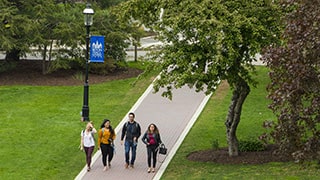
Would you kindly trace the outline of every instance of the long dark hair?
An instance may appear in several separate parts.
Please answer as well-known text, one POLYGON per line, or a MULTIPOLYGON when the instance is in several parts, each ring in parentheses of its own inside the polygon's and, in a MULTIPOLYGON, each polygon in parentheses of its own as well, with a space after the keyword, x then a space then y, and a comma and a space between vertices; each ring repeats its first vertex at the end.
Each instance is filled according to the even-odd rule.
POLYGON ((159 131, 157 127, 154 123, 152 123, 148 126, 147 133, 151 133, 150 128, 153 124, 154 127, 154 133, 159 134, 159 131))
MULTIPOLYGON (((100 127, 101 129, 105 127, 105 123, 108 122, 112 123, 111 122, 109 119, 104 119, 104 120, 100 127)), ((110 123, 109 128, 109 130, 111 134, 112 137, 114 135, 114 131, 110 123)))

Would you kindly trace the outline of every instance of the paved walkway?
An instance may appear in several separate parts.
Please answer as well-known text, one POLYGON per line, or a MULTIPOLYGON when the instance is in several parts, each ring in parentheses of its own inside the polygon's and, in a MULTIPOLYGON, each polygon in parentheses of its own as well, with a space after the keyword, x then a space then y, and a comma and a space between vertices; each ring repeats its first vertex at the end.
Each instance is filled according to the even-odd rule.
POLYGON ((127 120, 127 114, 115 129, 117 136, 115 141, 116 149, 116 153, 112 161, 112 168, 104 172, 101 157, 101 152, 99 151, 94 155, 92 169, 90 172, 86 172, 86 166, 75 179, 89 180, 93 179, 97 180, 101 179, 142 180, 160 179, 164 171, 180 145, 210 97, 211 96, 205 96, 203 92, 197 93, 192 89, 186 87, 179 89, 173 91, 173 97, 172 101, 161 96, 161 91, 154 95, 152 92, 152 84, 149 87, 132 108, 129 112, 134 112, 136 116, 136 121, 139 122, 142 130, 142 135, 146 131, 147 127, 150 123, 154 123, 158 126, 162 140, 168 149, 168 156, 159 155, 155 173, 147 173, 147 157, 146 148, 140 138, 138 143, 136 160, 134 169, 124 169, 124 147, 120 145, 121 128, 127 120))

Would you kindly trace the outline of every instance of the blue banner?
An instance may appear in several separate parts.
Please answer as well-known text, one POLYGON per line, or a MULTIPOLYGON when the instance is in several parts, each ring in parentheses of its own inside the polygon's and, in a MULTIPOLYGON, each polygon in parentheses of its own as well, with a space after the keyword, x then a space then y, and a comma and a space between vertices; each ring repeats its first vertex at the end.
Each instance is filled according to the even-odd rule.
POLYGON ((104 36, 91 36, 90 39, 90 62, 98 62, 103 63, 104 61, 104 36))

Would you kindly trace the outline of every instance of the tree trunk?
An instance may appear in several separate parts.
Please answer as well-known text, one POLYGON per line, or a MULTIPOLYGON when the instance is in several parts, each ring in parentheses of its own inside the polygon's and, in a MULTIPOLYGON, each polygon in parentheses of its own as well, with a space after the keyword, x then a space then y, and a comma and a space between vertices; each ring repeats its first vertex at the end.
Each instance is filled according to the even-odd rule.
POLYGON ((17 49, 13 49, 11 50, 6 52, 5 60, 8 61, 19 61, 20 59, 20 54, 21 50, 17 49))
POLYGON ((135 44, 134 47, 134 61, 137 62, 137 44, 135 44))
POLYGON ((50 42, 49 49, 49 53, 48 51, 48 47, 49 46, 45 45, 44 46, 42 57, 43 57, 42 64, 42 72, 43 74, 47 74, 50 73, 51 59, 52 55, 51 57, 53 45, 53 40, 51 40, 50 42), (47 58, 47 53, 48 55, 48 61, 47 58))
POLYGON ((47 49, 47 45, 44 45, 43 53, 42 58, 43 56, 42 63, 42 73, 44 76, 47 72, 46 63, 46 57, 47 49))
POLYGON ((234 88, 233 94, 226 121, 225 123, 226 127, 226 133, 227 137, 228 147, 229 156, 238 156, 238 140, 236 136, 236 132, 240 119, 242 108, 242 106, 246 98, 250 91, 250 87, 245 80, 241 79, 235 84, 235 90, 234 88))

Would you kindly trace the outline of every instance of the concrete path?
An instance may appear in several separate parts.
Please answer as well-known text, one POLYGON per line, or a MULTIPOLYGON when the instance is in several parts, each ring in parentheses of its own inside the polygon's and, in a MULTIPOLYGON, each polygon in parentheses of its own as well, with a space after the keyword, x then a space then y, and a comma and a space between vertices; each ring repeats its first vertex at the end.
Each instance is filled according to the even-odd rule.
POLYGON ((129 112, 134 112, 136 116, 136 121, 141 124, 142 134, 146 131, 147 127, 150 123, 154 123, 158 126, 162 140, 168 149, 168 153, 167 156, 159 155, 155 173, 147 173, 147 157, 146 148, 140 138, 138 143, 136 160, 134 169, 124 169, 124 146, 120 145, 121 128, 127 120, 127 114, 115 129, 117 136, 115 143, 116 147, 116 153, 112 161, 112 168, 104 172, 101 157, 101 152, 99 151, 94 155, 93 160, 92 170, 88 173, 85 166, 84 168, 75 179, 91 180, 92 179, 98 180, 103 179, 139 180, 143 180, 160 179, 161 176, 180 145, 210 97, 211 96, 205 96, 203 92, 197 93, 192 89, 185 87, 173 91, 173 97, 172 101, 161 96, 161 91, 156 94, 152 93, 152 84, 149 87, 132 108, 129 112))

